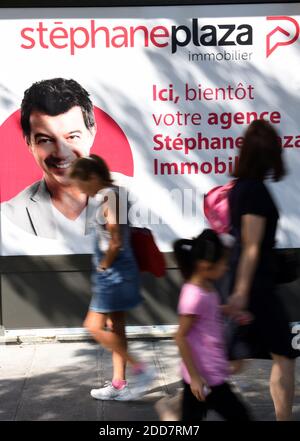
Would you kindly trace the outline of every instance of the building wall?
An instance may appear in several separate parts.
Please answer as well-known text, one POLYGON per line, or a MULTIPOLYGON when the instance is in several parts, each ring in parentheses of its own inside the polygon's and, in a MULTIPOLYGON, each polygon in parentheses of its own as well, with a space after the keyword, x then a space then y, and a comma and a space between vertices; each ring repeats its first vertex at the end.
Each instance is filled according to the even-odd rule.
MULTIPOLYGON (((90 282, 91 260, 89 255, 72 255, 68 256, 28 256, 2 257, 1 283, 2 301, 2 320, 4 329, 70 327, 80 327, 87 311, 91 295, 90 282)), ((158 278, 146 273, 142 275, 142 293, 145 300, 142 305, 129 314, 128 323, 132 325, 176 324, 176 311, 180 282, 180 275, 171 259, 167 255, 167 272, 165 277, 158 278)))
MULTIPOLYGON (((36 257, 22 256, 1 258, 1 293, 0 316, 2 320, 2 326, 6 329, 46 328, 65 327, 80 327, 87 311, 91 295, 90 282, 91 260, 89 255, 72 255, 68 256, 42 256, 36 257)), ((157 278, 145 272, 142 276, 142 292, 145 302, 128 315, 128 325, 163 325, 176 324, 176 309, 179 291, 182 280, 171 255, 166 255, 167 272, 165 277, 157 278)), ((291 322, 300 322, 300 279, 292 283, 279 286, 278 293, 281 297, 284 308, 291 322)))

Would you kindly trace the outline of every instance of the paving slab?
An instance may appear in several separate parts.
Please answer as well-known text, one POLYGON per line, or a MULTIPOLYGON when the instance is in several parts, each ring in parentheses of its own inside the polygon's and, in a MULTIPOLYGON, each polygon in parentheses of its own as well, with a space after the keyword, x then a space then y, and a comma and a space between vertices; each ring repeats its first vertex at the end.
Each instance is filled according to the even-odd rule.
POLYGON ((90 344, 75 343, 62 345, 58 344, 45 344, 35 345, 35 350, 31 365, 27 372, 26 380, 23 387, 16 414, 14 419, 24 421, 37 420, 96 420, 100 418, 97 412, 97 407, 93 401, 85 398, 89 395, 91 379, 95 376, 97 371, 96 360, 97 346, 90 344))
POLYGON ((11 421, 15 419, 27 378, 28 373, 30 370, 36 349, 34 345, 24 347, 17 345, 9 346, 11 345, 0 345, 0 420, 11 421))
MULTIPOLYGON (((156 369, 157 378, 141 400, 130 402, 102 402, 90 398, 90 389, 101 385, 112 376, 111 354, 95 343, 86 341, 12 345, 0 345, 0 421, 123 421, 159 421, 153 405, 163 396, 173 395, 181 389, 180 372, 180 361, 177 347, 172 339, 159 339, 155 338, 143 340, 129 340, 130 352, 156 369)), ((256 419, 266 421, 275 420, 273 405, 269 393, 268 383, 271 365, 270 360, 255 360, 248 363, 242 372, 231 379, 251 407, 256 419)), ((300 364, 298 359, 296 371, 296 393, 294 411, 294 419, 300 421, 300 364)), ((211 411, 208 417, 209 421, 220 421, 219 417, 211 411)), ((128 376, 129 384, 135 380, 129 368, 128 376)))

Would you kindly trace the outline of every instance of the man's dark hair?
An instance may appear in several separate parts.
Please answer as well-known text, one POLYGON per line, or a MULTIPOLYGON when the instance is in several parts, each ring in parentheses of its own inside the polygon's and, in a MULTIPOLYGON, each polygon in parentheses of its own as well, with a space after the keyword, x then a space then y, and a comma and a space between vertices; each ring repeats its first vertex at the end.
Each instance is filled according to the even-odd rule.
POLYGON ((29 88, 25 91, 21 106, 21 124, 24 136, 29 144, 31 131, 30 122, 30 116, 33 111, 38 111, 47 115, 56 116, 66 112, 75 106, 80 106, 85 124, 88 129, 92 128, 95 124, 93 105, 89 97, 89 93, 78 83, 74 79, 55 78, 36 82, 29 88))
POLYGON ((268 122, 264 120, 256 120, 251 123, 246 131, 241 149, 238 163, 233 175, 235 178, 249 178, 262 180, 268 176, 272 177, 274 181, 279 181, 285 174, 285 169, 282 154, 282 149, 279 136, 274 127, 268 122))

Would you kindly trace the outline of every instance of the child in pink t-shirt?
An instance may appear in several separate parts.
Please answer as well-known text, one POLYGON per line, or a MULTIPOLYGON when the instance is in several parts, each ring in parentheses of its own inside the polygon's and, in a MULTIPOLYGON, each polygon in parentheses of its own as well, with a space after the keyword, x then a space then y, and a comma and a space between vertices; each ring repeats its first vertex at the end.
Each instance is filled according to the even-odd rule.
POLYGON ((233 392, 227 382, 229 375, 229 363, 227 359, 223 335, 223 325, 219 297, 215 290, 213 282, 220 278, 226 270, 226 261, 225 250, 217 234, 210 230, 205 230, 201 235, 192 240, 181 239, 174 243, 174 252, 180 269, 186 281, 182 288, 178 305, 179 321, 179 328, 175 338, 182 357, 182 374, 184 385, 184 391, 182 409, 182 421, 200 421, 206 416, 207 410, 212 409, 218 413, 226 420, 238 420, 249 421, 251 418, 246 407, 233 392))

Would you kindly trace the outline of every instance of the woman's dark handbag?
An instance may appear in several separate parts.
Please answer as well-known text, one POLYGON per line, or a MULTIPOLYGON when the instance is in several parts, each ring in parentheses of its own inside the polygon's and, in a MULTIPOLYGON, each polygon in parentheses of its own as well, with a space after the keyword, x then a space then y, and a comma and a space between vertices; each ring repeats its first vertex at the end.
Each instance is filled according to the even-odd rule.
POLYGON ((277 284, 285 284, 290 283, 296 280, 299 276, 299 272, 298 267, 299 265, 297 253, 293 249, 288 250, 284 249, 274 249, 274 268, 275 280, 277 284))
POLYGON ((165 275, 166 269, 165 260, 162 252, 158 248, 154 240, 151 230, 146 228, 135 227, 131 226, 130 228, 131 232, 131 242, 138 266, 141 272, 149 272, 157 277, 161 277, 165 275))

